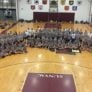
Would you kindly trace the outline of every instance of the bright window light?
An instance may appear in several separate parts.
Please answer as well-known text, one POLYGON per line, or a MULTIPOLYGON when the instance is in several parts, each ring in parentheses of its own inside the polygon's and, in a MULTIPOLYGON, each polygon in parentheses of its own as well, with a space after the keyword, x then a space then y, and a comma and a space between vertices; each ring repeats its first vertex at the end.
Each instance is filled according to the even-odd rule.
POLYGON ((9 0, 4 0, 3 3, 9 3, 9 0))

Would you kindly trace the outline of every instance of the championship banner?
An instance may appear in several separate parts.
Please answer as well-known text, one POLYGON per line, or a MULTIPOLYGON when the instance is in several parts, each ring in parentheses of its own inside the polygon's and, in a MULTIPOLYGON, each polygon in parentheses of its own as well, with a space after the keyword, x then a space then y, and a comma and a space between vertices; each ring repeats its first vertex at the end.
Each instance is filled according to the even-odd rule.
POLYGON ((69 6, 65 6, 64 8, 67 12, 69 10, 69 6))
POLYGON ((27 3, 30 4, 32 3, 32 0, 27 0, 27 3))
POLYGON ((42 0, 43 5, 44 4, 47 4, 47 0, 42 0))
POLYGON ((74 4, 74 0, 69 0, 69 5, 73 5, 74 4))
POLYGON ((61 0, 61 4, 64 5, 65 5, 66 1, 67 0, 61 0))
POLYGON ((43 9, 43 6, 42 5, 38 5, 38 9, 41 10, 43 9))
POLYGON ((77 5, 81 5, 83 3, 81 2, 83 1, 79 0, 77 1, 77 5))
POLYGON ((77 11, 77 6, 72 6, 72 10, 74 11, 77 11))
POLYGON ((39 4, 39 0, 34 0, 34 4, 39 4))
POLYGON ((31 9, 34 10, 35 9, 35 5, 31 5, 31 9))

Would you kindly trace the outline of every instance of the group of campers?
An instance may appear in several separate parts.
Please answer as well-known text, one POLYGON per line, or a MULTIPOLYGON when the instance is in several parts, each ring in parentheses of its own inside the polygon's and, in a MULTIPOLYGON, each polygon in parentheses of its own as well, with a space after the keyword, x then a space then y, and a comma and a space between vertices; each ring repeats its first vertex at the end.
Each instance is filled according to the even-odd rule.
POLYGON ((5 57, 10 55, 23 53, 27 52, 26 46, 26 42, 23 38, 23 35, 21 34, 11 33, 7 33, 9 34, 1 34, 0 37, 0 57, 5 57))
POLYGON ((92 32, 84 31, 82 31, 78 29, 75 30, 71 29, 62 29, 64 30, 56 29, 39 29, 35 30, 31 29, 28 28, 27 31, 26 31, 22 33, 18 33, 14 32, 16 33, 9 32, 11 33, 1 34, 0 37, 0 57, 4 57, 14 54, 27 53, 27 47, 38 48, 43 48, 53 51, 57 53, 78 53, 85 50, 91 52, 92 52, 92 32))

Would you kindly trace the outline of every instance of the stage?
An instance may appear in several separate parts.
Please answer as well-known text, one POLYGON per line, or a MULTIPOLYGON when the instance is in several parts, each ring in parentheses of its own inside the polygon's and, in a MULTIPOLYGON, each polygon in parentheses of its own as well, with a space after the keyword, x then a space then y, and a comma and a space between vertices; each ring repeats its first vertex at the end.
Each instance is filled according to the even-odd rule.
POLYGON ((53 29, 54 28, 61 29, 61 24, 59 23, 52 22, 48 22, 47 24, 46 22, 44 28, 52 28, 53 29))

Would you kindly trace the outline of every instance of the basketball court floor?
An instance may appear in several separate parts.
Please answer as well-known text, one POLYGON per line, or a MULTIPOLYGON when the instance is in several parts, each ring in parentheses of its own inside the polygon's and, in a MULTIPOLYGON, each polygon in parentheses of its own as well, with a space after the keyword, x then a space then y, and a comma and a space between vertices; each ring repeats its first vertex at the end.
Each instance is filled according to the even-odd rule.
MULTIPOLYGON (((76 89, 76 92, 92 92, 92 53, 86 52, 88 51, 84 51, 81 53, 79 53, 75 55, 63 54, 57 54, 48 50, 44 49, 32 48, 28 48, 28 53, 24 54, 21 54, 9 56, 5 58, 1 59, 0 60, 0 92, 23 92, 23 88, 25 84, 25 82, 29 73, 46 73, 63 74, 68 74, 73 75, 73 77, 76 89)), ((38 26, 42 28, 43 27, 45 23, 27 23, 23 22, 25 23, 19 23, 8 31, 6 32, 13 31, 11 32, 15 31, 20 32, 26 31, 28 27, 36 29, 37 27, 38 26)), ((61 23, 62 27, 62 29, 65 28, 71 28, 78 29, 76 28, 83 30, 87 30, 92 31, 92 28, 86 24, 77 24, 61 23)))

